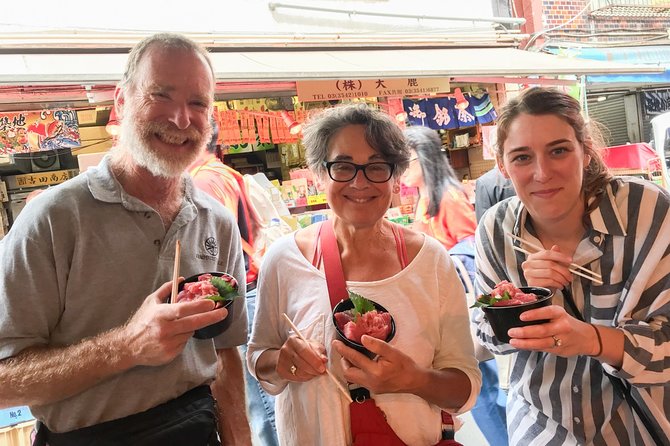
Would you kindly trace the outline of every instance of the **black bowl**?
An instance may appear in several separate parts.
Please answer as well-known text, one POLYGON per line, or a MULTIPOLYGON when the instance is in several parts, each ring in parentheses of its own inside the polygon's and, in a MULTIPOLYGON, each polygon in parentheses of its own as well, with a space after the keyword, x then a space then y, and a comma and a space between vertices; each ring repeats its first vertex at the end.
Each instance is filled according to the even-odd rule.
MULTIPOLYGON (((332 319, 335 326, 336 332, 339 340, 349 347, 354 349, 364 354, 371 359, 374 359, 377 355, 369 350, 359 343, 348 339, 340 329, 334 315, 336 313, 343 312, 354 308, 353 302, 349 299, 347 299, 339 302, 332 311, 332 319)), ((389 342, 395 335, 396 328, 393 316, 391 316, 391 329, 384 342, 389 342)), ((370 301, 378 312, 389 313, 383 306, 373 301, 370 301)))
MULTIPOLYGON (((228 314, 226 318, 216 323, 202 328, 195 331, 193 337, 199 339, 209 339, 217 336, 224 332, 231 324, 233 319, 233 308, 232 304, 235 299, 223 302, 223 307, 228 310, 228 314)), ((189 277, 179 284, 178 291, 182 291, 185 283, 196 282, 198 281, 198 277, 204 274, 210 274, 217 277, 222 277, 226 276, 231 277, 229 274, 221 272, 210 272, 206 273, 201 273, 189 277)))
POLYGON ((523 304, 507 306, 489 306, 481 307, 485 314, 498 340, 508 343, 510 339, 507 331, 512 328, 540 324, 550 322, 546 320, 523 321, 518 318, 525 311, 551 305, 551 300, 553 293, 550 289, 541 287, 518 287, 522 292, 535 294, 539 297, 537 301, 523 304))

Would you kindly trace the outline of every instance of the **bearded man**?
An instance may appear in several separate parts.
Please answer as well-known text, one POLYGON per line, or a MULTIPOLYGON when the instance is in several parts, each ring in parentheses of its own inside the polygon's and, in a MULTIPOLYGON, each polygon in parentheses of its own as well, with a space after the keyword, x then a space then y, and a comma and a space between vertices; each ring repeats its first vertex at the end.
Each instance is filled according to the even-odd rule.
POLYGON ((0 365, 0 407, 28 405, 38 420, 37 444, 62 445, 218 445, 217 426, 225 444, 251 444, 244 408, 244 381, 236 346, 247 342, 247 318, 244 300, 245 272, 239 233, 232 215, 211 198, 195 189, 184 169, 197 158, 209 140, 215 78, 206 50, 183 36, 161 33, 141 41, 130 53, 124 76, 115 93, 115 108, 122 121, 119 145, 96 167, 59 186, 50 188, 26 206, 0 245, 0 365), (240 285, 240 296, 227 311, 207 299, 167 304, 177 241, 181 241, 181 271, 184 276, 219 270, 233 275, 240 285), (220 336, 204 340, 192 338, 194 331, 228 317, 233 318, 231 326, 220 336), (218 408, 209 387, 214 381, 218 403, 218 408))

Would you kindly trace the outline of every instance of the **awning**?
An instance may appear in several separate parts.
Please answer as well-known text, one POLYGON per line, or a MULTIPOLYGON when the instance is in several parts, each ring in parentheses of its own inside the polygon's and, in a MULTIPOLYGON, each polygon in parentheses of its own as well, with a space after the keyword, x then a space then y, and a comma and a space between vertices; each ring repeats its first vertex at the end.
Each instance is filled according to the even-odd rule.
MULTIPOLYGON (((588 60, 524 51, 511 48, 476 48, 450 49, 412 49, 317 51, 276 51, 218 52, 211 55, 218 81, 286 81, 359 78, 473 76, 542 76, 660 72, 663 68, 638 66, 616 62, 588 60)), ((114 83, 120 80, 127 54, 0 54, 0 84, 71 83, 114 83)))
POLYGON ((652 45, 650 46, 637 46, 602 48, 577 47, 569 48, 545 47, 545 49, 553 54, 563 54, 567 56, 583 59, 611 62, 633 64, 643 67, 657 67, 661 72, 653 73, 640 73, 636 74, 615 72, 602 75, 591 75, 587 77, 587 82, 591 84, 602 83, 639 83, 644 84, 661 83, 665 84, 670 83, 670 45, 652 45))

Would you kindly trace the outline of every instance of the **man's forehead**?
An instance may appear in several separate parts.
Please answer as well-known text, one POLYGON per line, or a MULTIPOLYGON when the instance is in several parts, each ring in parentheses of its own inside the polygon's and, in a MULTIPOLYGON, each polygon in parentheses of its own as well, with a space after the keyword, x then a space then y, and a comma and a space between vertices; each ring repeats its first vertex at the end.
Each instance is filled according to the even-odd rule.
POLYGON ((193 63, 186 64, 182 63, 177 63, 182 67, 178 67, 168 62, 159 55, 146 54, 147 57, 143 58, 138 67, 134 84, 141 90, 156 90, 169 91, 181 89, 188 87, 195 95, 202 96, 204 99, 213 100, 215 84, 212 78, 210 69, 206 62, 195 53, 189 53, 194 57, 198 57, 202 62, 202 71, 198 71, 195 67, 193 63))

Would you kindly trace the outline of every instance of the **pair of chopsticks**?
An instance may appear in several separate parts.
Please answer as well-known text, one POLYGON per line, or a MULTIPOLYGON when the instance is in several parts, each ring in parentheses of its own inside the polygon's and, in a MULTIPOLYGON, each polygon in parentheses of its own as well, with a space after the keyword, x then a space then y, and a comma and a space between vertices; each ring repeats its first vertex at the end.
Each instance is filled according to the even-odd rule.
MULTIPOLYGON (((337 379, 326 366, 326 373, 330 378, 336 385, 340 391, 344 394, 346 398, 350 403, 353 402, 349 392, 337 379)), ((303 336, 299 330, 285 312, 283 314, 284 318, 285 318, 293 330, 300 339, 305 342, 308 342, 303 336)))
POLYGON ((177 239, 175 249, 175 257, 173 271, 172 289, 171 294, 170 303, 175 303, 178 291, 178 282, 180 271, 180 240, 177 239))
MULTIPOLYGON (((602 285, 603 283, 601 275, 579 265, 574 263, 570 263, 568 270, 574 274, 592 281, 598 284, 602 285)), ((508 231, 507 235, 513 239, 530 247, 537 251, 544 250, 545 248, 516 236, 508 231)), ((532 253, 522 248, 512 244, 513 249, 528 255, 532 254, 532 253)))

